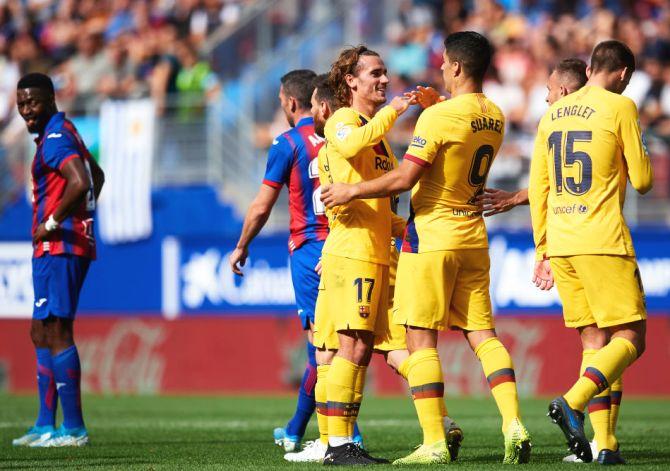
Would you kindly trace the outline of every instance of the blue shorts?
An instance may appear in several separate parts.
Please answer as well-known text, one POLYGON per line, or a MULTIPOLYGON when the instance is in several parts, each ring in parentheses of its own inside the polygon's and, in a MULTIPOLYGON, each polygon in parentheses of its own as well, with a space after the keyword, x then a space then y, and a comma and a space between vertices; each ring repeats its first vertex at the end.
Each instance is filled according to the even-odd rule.
POLYGON ((74 319, 78 303, 80 291, 91 261, 89 258, 69 254, 53 255, 46 254, 41 257, 32 259, 32 272, 34 291, 34 304, 33 319, 43 320, 52 315, 63 318, 74 319))
POLYGON ((324 243, 324 241, 307 241, 302 246, 295 250, 291 256, 290 263, 292 279, 298 312, 304 330, 309 330, 309 323, 314 323, 314 318, 315 308, 318 291, 320 276, 316 273, 315 268, 319 261, 324 243))

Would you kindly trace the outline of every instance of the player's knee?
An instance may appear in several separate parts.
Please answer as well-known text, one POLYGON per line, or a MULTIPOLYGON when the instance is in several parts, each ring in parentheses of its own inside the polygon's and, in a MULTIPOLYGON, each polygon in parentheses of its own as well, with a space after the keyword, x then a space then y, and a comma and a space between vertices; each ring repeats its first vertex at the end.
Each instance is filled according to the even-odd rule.
POLYGON ((582 344, 583 349, 585 350, 589 349, 598 350, 602 348, 606 345, 608 340, 608 336, 606 331, 598 328, 595 324, 591 326, 587 326, 581 329, 580 330, 580 337, 582 344))
POLYGON ((639 358, 642 356, 646 349, 646 342, 644 337, 639 337, 636 342, 637 358, 639 358))
POLYGON ((488 330, 472 331, 462 331, 468 342, 472 350, 475 351, 478 345, 490 338, 496 337, 496 332, 492 329, 486 329, 488 330))
POLYGON ((45 330, 40 321, 33 321, 31 325, 30 335, 32 342, 36 348, 47 348, 48 346, 47 338, 45 330))

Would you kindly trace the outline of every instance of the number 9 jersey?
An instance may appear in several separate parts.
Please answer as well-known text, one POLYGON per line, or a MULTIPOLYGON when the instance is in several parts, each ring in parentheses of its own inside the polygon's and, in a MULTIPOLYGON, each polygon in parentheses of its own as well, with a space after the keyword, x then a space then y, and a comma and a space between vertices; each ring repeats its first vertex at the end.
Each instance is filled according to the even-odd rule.
POLYGON ((403 252, 419 253, 448 250, 487 248, 488 243, 485 224, 474 198, 483 191, 490 167, 502 143, 505 123, 504 115, 498 107, 481 93, 461 95, 434 105, 424 110, 418 119, 412 140, 404 158, 427 168, 411 193, 410 213, 402 247, 403 252))
POLYGON ((645 194, 652 186, 652 173, 650 161, 640 128, 637 109, 633 101, 628 98, 595 86, 587 86, 559 100, 551 106, 540 121, 531 164, 529 195, 537 257, 585 255, 617 255, 634 256, 632 240, 622 212, 628 178, 636 190, 645 194))

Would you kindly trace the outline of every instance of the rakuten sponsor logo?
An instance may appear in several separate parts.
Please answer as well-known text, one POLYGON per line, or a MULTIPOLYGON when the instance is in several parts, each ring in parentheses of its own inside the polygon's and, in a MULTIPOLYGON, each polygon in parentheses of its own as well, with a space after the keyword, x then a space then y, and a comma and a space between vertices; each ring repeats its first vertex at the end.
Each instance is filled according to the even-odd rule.
POLYGON ((191 309, 200 309, 208 302, 216 306, 227 304, 235 306, 247 305, 245 306, 280 305, 291 306, 295 304, 295 299, 288 264, 278 267, 271 267, 266 260, 249 258, 244 268, 244 277, 238 277, 233 274, 228 263, 229 253, 222 254, 218 249, 212 248, 202 252, 195 252, 191 254, 187 262, 181 267, 182 293, 181 299, 184 307, 191 309))

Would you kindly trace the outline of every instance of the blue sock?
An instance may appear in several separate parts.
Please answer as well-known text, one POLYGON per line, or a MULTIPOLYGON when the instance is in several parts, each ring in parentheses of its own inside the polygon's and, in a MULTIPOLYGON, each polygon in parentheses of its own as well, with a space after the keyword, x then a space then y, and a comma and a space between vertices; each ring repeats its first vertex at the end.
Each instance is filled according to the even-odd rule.
POLYGON ((54 374, 63 413, 63 426, 68 429, 83 427, 84 425, 82 414, 80 387, 80 378, 81 372, 79 356, 75 345, 72 346, 52 357, 53 361, 54 374))
POLYGON ((358 425, 357 421, 354 425, 354 437, 353 435, 354 441, 360 441, 356 439, 359 438, 362 442, 362 436, 358 426, 358 425))
POLYGON ((49 348, 36 348, 37 360, 37 377, 39 397, 39 411, 37 420, 34 426, 54 426, 57 407, 57 391, 54 376, 52 359, 49 348))
POLYGON ((302 437, 313 413, 315 409, 315 397, 314 388, 316 383, 317 375, 315 352, 315 348, 311 343, 307 342, 308 361, 300 387, 299 392, 297 407, 293 417, 288 423, 286 427, 286 431, 287 435, 302 437))

